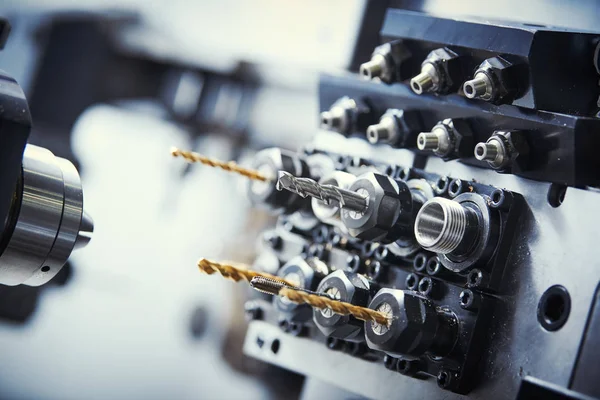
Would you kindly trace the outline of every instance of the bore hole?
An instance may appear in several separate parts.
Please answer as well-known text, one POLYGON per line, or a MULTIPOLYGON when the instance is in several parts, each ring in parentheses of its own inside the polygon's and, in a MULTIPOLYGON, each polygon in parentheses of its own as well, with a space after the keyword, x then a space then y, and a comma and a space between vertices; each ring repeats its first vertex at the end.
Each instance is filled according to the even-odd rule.
POLYGON ((450 190, 452 193, 457 193, 459 190, 459 184, 455 181, 454 181, 451 183, 450 190))
POLYGON ((463 291, 462 293, 461 300, 461 304, 466 305, 468 305, 470 301, 471 297, 470 293, 466 291, 463 291))
POLYGON ((477 157, 483 157, 485 152, 485 150, 483 146, 479 145, 477 145, 475 149, 475 153, 477 157))
POLYGON ((411 84, 414 91, 418 93, 422 92, 421 91, 421 86, 415 81, 414 80, 411 84))
POLYGON ((427 273, 431 275, 435 275, 439 272, 440 266, 439 261, 438 263, 437 257, 436 257, 429 260, 426 267, 427 273))
POLYGON ((470 84, 468 84, 464 86, 465 93, 468 95, 472 95, 474 92, 473 86, 470 84))
POLYGON ((566 195, 567 187, 566 185, 552 183, 549 189, 547 198, 550 205, 555 208, 560 206, 564 201, 566 195))
POLYGON ((283 319, 279 321, 279 326, 282 330, 287 332, 289 329, 289 321, 285 320, 287 319, 283 319))
POLYGON ((498 190, 497 190, 492 193, 492 202, 497 204, 501 202, 502 198, 502 192, 498 190))
POLYGON ((274 353, 272 354, 277 354, 280 348, 280 343, 279 339, 275 339, 271 344, 271 351, 274 353))
POLYGON ((375 129, 368 128, 367 131, 367 135, 369 139, 376 142, 378 138, 377 135, 377 133, 375 129))
POLYGON ((394 166, 388 166, 385 171, 385 174, 391 176, 395 175, 394 174, 395 168, 394 166))
POLYGON ((443 190, 444 190, 447 184, 447 180, 446 179, 442 177, 443 178, 439 178, 437 183, 438 189, 443 190))
POLYGON ((419 284, 419 291, 422 293, 426 293, 429 291, 430 287, 430 280, 427 278, 425 278, 421 280, 419 284))
POLYGON ((410 274, 407 278, 406 281, 406 287, 412 290, 416 287, 417 279, 415 275, 414 274, 410 274))
POLYGON ((388 355, 387 354, 384 358, 384 366, 389 369, 392 369, 394 364, 395 359, 392 357, 388 355))
POLYGON ((549 297, 546 302, 544 310, 544 316, 547 322, 553 323, 559 320, 564 313, 565 309, 565 302, 563 297, 555 294, 549 297))
POLYGON ((397 366, 396 368, 398 372, 405 373, 409 370, 409 363, 408 361, 403 359, 399 359, 397 362, 397 366))
POLYGON ((360 69, 360 73, 365 77, 370 78, 370 74, 369 69, 365 67, 361 67, 360 69))
POLYGON ((476 286, 480 283, 482 276, 481 271, 474 269, 469 273, 467 277, 468 283, 472 286, 476 286))
POLYGON ((41 269, 42 272, 48 272, 50 269, 50 267, 48 266, 43 266, 41 269))
POLYGON ((414 268, 418 271, 422 271, 426 264, 426 257, 424 254, 420 254, 416 256, 413 263, 414 268))
POLYGON ((423 136, 419 136, 418 139, 418 144, 422 146, 425 144, 425 140, 423 136))
POLYGON ((446 387, 448 384, 450 379, 449 375, 446 371, 442 371, 438 374, 437 378, 437 382, 440 387, 446 387))
POLYGON ((347 265, 350 270, 354 272, 356 272, 359 268, 360 260, 358 256, 356 255, 352 255, 347 258, 347 265))
POLYGON ((322 121, 321 119, 322 125, 328 126, 329 124, 329 119, 326 117, 322 117, 322 121))
POLYGON ((538 305, 538 320, 540 323, 546 330, 553 331, 557 330, 564 325, 570 312, 571 301, 568 293, 566 289, 559 285, 555 285, 547 290, 542 296, 538 305))

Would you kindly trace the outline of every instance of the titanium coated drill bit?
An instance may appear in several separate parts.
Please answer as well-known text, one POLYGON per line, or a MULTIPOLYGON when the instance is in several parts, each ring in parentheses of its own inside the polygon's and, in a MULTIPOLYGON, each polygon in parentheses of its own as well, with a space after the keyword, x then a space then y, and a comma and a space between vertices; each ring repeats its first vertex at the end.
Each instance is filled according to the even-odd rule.
POLYGON ((322 201, 326 204, 336 206, 360 213, 364 212, 368 204, 368 199, 358 193, 349 190, 343 189, 333 185, 322 185, 311 179, 307 178, 298 178, 287 172, 283 171, 279 171, 278 179, 276 187, 280 191, 284 189, 297 194, 302 197, 312 197, 322 201))
POLYGON ((225 162, 213 159, 194 152, 184 151, 174 147, 170 150, 173 157, 181 157, 190 163, 201 163, 208 166, 216 168, 220 168, 226 171, 236 173, 246 177, 250 179, 264 182, 271 181, 271 179, 262 174, 258 171, 242 167, 233 161, 225 162))
POLYGON ((230 279, 237 282, 242 281, 250 282, 254 277, 264 277, 288 286, 293 287, 292 284, 280 278, 270 274, 251 270, 246 268, 237 267, 232 265, 219 263, 202 258, 198 262, 198 267, 200 271, 209 275, 216 273, 218 273, 225 278, 230 279))
POLYGON ((250 280, 250 285, 254 288, 264 293, 283 296, 287 298, 291 301, 298 304, 307 304, 315 308, 322 309, 327 309, 337 314, 344 315, 351 315, 357 319, 364 321, 372 321, 380 324, 387 325, 391 322, 385 314, 368 308, 333 299, 327 295, 306 290, 283 283, 278 280, 275 280, 258 276, 250 280))

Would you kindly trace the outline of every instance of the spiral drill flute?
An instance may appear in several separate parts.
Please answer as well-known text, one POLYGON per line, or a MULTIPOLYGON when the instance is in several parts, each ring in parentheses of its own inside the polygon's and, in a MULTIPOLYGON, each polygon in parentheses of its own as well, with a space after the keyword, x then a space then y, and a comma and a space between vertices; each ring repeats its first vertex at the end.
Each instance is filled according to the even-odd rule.
POLYGON ((252 180, 262 181, 264 182, 272 180, 258 171, 242 167, 233 161, 225 162, 213 159, 194 152, 184 151, 174 147, 170 150, 173 157, 181 157, 190 163, 201 163, 208 166, 222 169, 226 171, 236 173, 246 177, 252 180))
POLYGON ((305 197, 309 196, 322 201, 326 204, 337 206, 361 213, 367 208, 368 202, 367 198, 355 192, 337 187, 333 185, 322 185, 311 179, 307 178, 298 178, 287 172, 279 170, 279 174, 276 188, 280 191, 284 189, 305 197))
POLYGON ((243 281, 250 282, 253 278, 258 277, 266 278, 287 286, 293 287, 292 284, 280 278, 270 274, 256 271, 227 264, 222 264, 202 258, 198 262, 198 266, 201 272, 210 275, 217 273, 228 279, 238 282, 239 281, 243 281))
POLYGON ((322 309, 329 309, 337 314, 344 315, 351 315, 357 319, 364 321, 372 321, 384 325, 389 325, 390 319, 383 313, 364 307, 333 299, 324 294, 317 293, 281 283, 280 281, 258 276, 251 279, 250 283, 252 287, 262 292, 286 297, 291 301, 298 304, 307 304, 315 308, 322 309))

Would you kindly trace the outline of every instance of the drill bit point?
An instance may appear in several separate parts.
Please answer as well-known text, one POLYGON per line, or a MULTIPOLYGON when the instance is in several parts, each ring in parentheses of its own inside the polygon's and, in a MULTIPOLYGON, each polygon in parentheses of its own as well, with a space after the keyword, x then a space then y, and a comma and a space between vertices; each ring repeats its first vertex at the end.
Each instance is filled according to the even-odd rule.
POLYGON ((253 180, 265 182, 272 180, 270 178, 255 170, 242 167, 233 161, 225 162, 210 158, 194 152, 184 151, 172 146, 171 151, 171 155, 174 157, 181 157, 190 163, 200 163, 212 167, 222 169, 226 171, 236 173, 253 180))

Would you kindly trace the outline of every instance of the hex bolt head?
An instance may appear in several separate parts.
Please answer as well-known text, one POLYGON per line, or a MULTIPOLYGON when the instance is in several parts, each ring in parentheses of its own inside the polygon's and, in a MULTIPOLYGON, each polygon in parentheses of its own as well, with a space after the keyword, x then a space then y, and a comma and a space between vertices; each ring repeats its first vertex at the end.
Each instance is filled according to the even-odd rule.
POLYGON ((446 319, 445 315, 438 314, 434 305, 431 301, 415 292, 384 288, 378 291, 369 305, 369 308, 383 312, 392 317, 389 325, 382 325, 371 321, 365 322, 365 335, 367 344, 371 349, 384 352, 389 355, 409 359, 415 359, 428 352, 439 355, 447 354, 454 344, 456 336, 456 322, 446 319))
POLYGON ((417 138, 417 149, 425 151, 431 151, 436 155, 447 161, 452 159, 470 156, 472 149, 472 132, 467 122, 462 119, 446 119, 439 122, 432 128, 430 132, 421 132, 417 138))
POLYGON ((388 83, 392 83, 396 81, 400 81, 405 78, 402 76, 401 67, 406 60, 411 57, 411 53, 399 39, 398 40, 383 44, 375 48, 370 61, 362 64, 359 69, 359 73, 364 79, 371 80, 378 79, 383 82, 388 83))
POLYGON ((411 89, 417 94, 421 94, 429 92, 438 94, 447 93, 456 88, 462 77, 460 61, 459 55, 453 51, 447 48, 440 48, 430 52, 422 64, 420 74, 411 79, 410 84, 411 89))
POLYGON ((253 168, 272 179, 265 182, 253 180, 249 180, 247 193, 250 200, 255 206, 265 208, 273 214, 290 213, 306 207, 310 205, 309 199, 304 199, 297 195, 288 191, 278 191, 276 188, 276 179, 278 171, 282 170, 290 173, 295 176, 302 177, 307 175, 309 171, 308 167, 305 161, 297 156, 295 153, 277 148, 270 148, 259 151, 254 158, 253 164, 253 168))
POLYGON ((371 123, 373 117, 370 109, 367 105, 360 101, 345 96, 335 101, 327 111, 323 111, 320 115, 321 123, 321 128, 337 132, 346 136, 357 130, 363 129, 371 123))
MULTIPOLYGON (((313 259, 306 260, 301 256, 297 256, 288 261, 285 265, 282 266, 277 275, 296 286, 310 290, 314 290, 323 278, 328 272, 325 265, 313 259)), ((276 295, 273 299, 274 306, 286 320, 293 322, 307 322, 312 316, 312 310, 310 306, 293 303, 285 298, 276 295)))
POLYGON ((495 131, 486 142, 481 142, 476 145, 474 151, 475 158, 481 161, 485 161, 493 168, 502 172, 515 171, 523 171, 528 169, 529 151, 529 146, 527 143, 524 132, 518 131, 495 131))
POLYGON ((356 181, 351 185, 349 190, 359 193, 367 198, 367 206, 364 212, 360 213, 342 209, 342 221, 347 228, 351 236, 364 240, 385 243, 390 243, 404 236, 410 236, 410 228, 412 224, 412 196, 408 187, 405 183, 395 181, 388 176, 377 173, 370 172, 358 177, 356 181))
POLYGON ((466 97, 479 99, 497 104, 504 103, 511 103, 519 94, 519 81, 524 79, 518 75, 526 74, 526 71, 521 71, 522 67, 521 63, 512 63, 504 58, 498 56, 487 59, 481 63, 475 71, 473 79, 466 81, 463 86, 463 91, 466 97))
POLYGON ((395 109, 388 109, 380 119, 378 123, 368 127, 366 132, 368 141, 373 144, 381 143, 385 143, 393 145, 403 145, 407 143, 409 138, 417 132, 421 130, 421 124, 419 116, 415 111, 407 111, 395 109))
MULTIPOLYGON (((367 279, 363 275, 339 270, 330 274, 322 280, 317 289, 317 292, 327 294, 336 299, 357 305, 366 306, 370 299, 370 285, 367 279)), ((364 341, 364 323, 349 315, 346 316, 335 314, 330 310, 313 309, 313 320, 318 329, 326 336, 351 341, 359 342, 364 341)))

